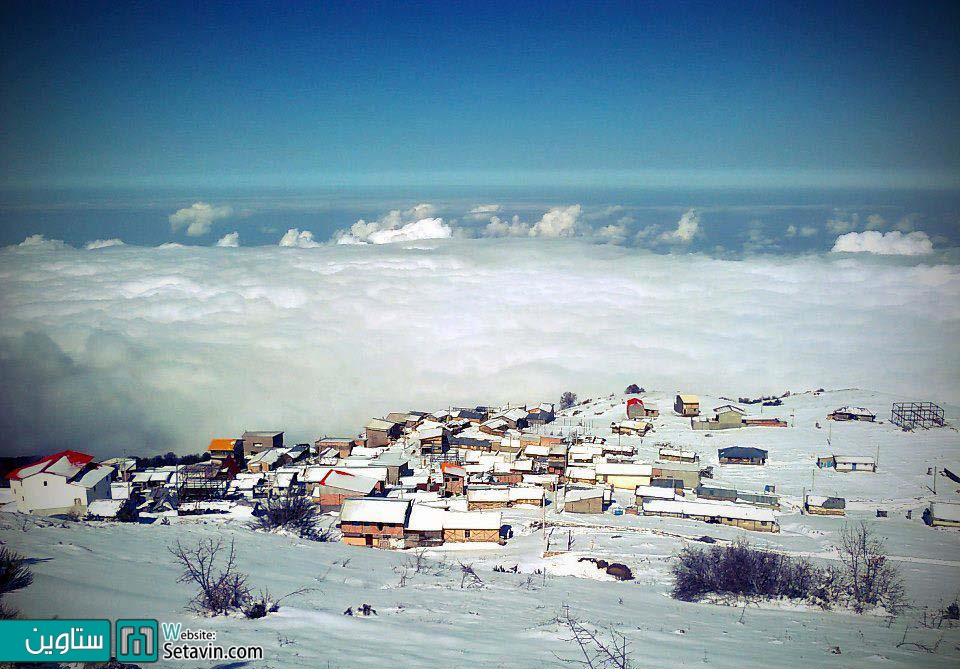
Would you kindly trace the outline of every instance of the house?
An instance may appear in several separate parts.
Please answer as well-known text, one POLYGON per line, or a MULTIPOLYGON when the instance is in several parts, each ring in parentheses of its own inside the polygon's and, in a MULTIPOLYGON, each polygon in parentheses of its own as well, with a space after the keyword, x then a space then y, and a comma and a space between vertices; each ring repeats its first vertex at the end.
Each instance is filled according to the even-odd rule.
POLYGON ((655 402, 638 398, 629 398, 626 403, 626 417, 630 420, 634 420, 649 417, 655 417, 659 416, 659 411, 658 406, 655 402))
POLYGON ((780 508, 779 496, 775 494, 764 492, 763 493, 755 492, 737 491, 737 497, 736 502, 741 503, 750 504, 756 506, 778 509, 780 508))
POLYGON ((270 448, 281 448, 283 445, 283 431, 245 431, 242 436, 243 448, 243 454, 245 458, 249 457, 270 448))
POLYGON ((542 507, 545 505, 545 493, 544 489, 538 486, 511 486, 508 491, 509 495, 509 506, 524 505, 542 507))
POLYGON ((231 459, 236 460, 243 455, 243 441, 240 439, 226 438, 215 438, 210 441, 206 451, 210 454, 211 459, 223 461, 227 459, 231 459))
POLYGON ((286 448, 271 448, 255 454, 248 459, 247 470, 252 473, 258 473, 267 472, 272 470, 289 464, 293 461, 286 448))
POLYGON ((937 501, 931 503, 924 513, 924 519, 929 525, 937 527, 960 527, 960 503, 956 502, 945 502, 937 501))
POLYGON ((528 409, 528 413, 526 421, 529 426, 541 426, 549 423, 555 421, 555 409, 553 403, 542 403, 539 405, 528 409))
POLYGON ((741 447, 735 446, 719 449, 718 450, 719 463, 724 464, 738 464, 761 465, 765 465, 768 455, 768 451, 753 447, 741 447))
MULTIPOLYGON (((512 468, 514 463, 499 461, 494 463, 493 478, 496 483, 511 485, 516 484, 521 482, 523 473, 520 471, 516 471, 512 468)), ((531 463, 528 459, 526 462, 531 463)))
POLYGON ((635 492, 635 503, 638 508, 642 510, 645 502, 656 499, 673 500, 678 500, 683 499, 675 490, 673 487, 664 487, 652 485, 648 486, 638 486, 635 492))
POLYGON ((661 499, 651 499, 643 502, 643 515, 649 515, 693 519, 708 523, 728 525, 752 531, 779 533, 780 529, 772 510, 734 504, 692 501, 681 501, 661 499))
POLYGON ((619 434, 633 436, 644 436, 652 427, 651 423, 641 420, 625 420, 618 423, 611 423, 611 429, 614 434, 619 434))
POLYGON ((112 467, 93 462, 93 456, 73 450, 66 450, 48 456, 31 464, 18 468, 8 474, 12 496, 20 512, 41 515, 70 514, 83 515, 93 500, 111 498, 111 481, 114 471, 112 467))
POLYGON ((845 499, 838 497, 832 497, 807 494, 804 499, 804 512, 816 515, 832 515, 841 516, 845 515, 845 499))
POLYGON ((114 482, 131 482, 136 469, 136 458, 116 457, 102 461, 101 464, 114 468, 114 482))
POLYGON ((857 471, 876 472, 876 462, 873 457, 865 456, 841 455, 833 455, 834 469, 839 472, 850 472, 857 471))
POLYGON ((788 427, 787 421, 778 417, 766 415, 745 415, 742 422, 744 427, 788 427))
POLYGON ((567 487, 563 490, 560 502, 560 512, 577 513, 600 514, 604 511, 605 491, 603 487, 567 487))
POLYGON ((505 421, 508 429, 520 430, 528 426, 529 414, 524 408, 513 408, 505 411, 494 417, 496 418, 505 421))
POLYGON ((432 506, 428 504, 413 503, 411 507, 405 530, 406 545, 410 548, 421 548, 441 545, 444 541, 444 522, 448 512, 444 508, 432 506))
POLYGON ((443 540, 450 543, 481 542, 499 543, 502 524, 502 516, 500 512, 493 511, 477 512, 447 511, 443 519, 443 540))
POLYGON ((467 490, 466 495, 468 506, 468 510, 507 508, 510 504, 510 489, 506 486, 488 486, 480 487, 471 485, 467 490))
POLYGON ((443 492, 444 496, 448 497, 460 495, 464 493, 466 477, 466 469, 458 463, 453 463, 445 462, 440 464, 443 480, 443 492))
POLYGON ((410 501, 379 498, 362 497, 345 499, 342 506, 339 525, 343 542, 350 545, 392 549, 401 549, 406 547, 405 536, 405 528, 411 505, 410 501))
POLYGON ((402 431, 402 425, 394 422, 378 418, 374 418, 369 421, 365 427, 365 432, 366 436, 365 443, 366 447, 382 447, 387 446, 401 435, 402 431))
POLYGON ((366 477, 354 471, 349 471, 331 468, 315 483, 310 483, 310 492, 312 500, 324 510, 340 508, 345 499, 369 497, 380 491, 381 487, 377 479, 370 477, 366 477))
POLYGON ((741 408, 731 404, 727 404, 714 408, 714 415, 712 419, 705 417, 695 417, 691 418, 691 427, 695 430, 721 430, 726 429, 739 428, 743 426, 743 417, 745 413, 741 408))
POLYGON ((440 455, 446 452, 448 448, 448 439, 450 432, 443 424, 435 423, 422 423, 414 435, 419 442, 421 455, 440 455))
POLYGON ((482 423, 478 429, 482 432, 494 436, 501 437, 505 435, 507 430, 510 429, 510 425, 507 420, 501 417, 496 417, 482 423))
POLYGON ((696 452, 666 447, 661 447, 658 452, 658 460, 663 461, 695 463, 699 463, 699 456, 696 452))
POLYGON ((681 416, 686 417, 693 417, 700 415, 699 396, 688 394, 678 394, 675 399, 674 411, 681 416))
POLYGON ((314 454, 319 455, 328 449, 335 449, 340 458, 345 458, 350 456, 352 450, 355 445, 355 440, 347 437, 330 437, 324 436, 314 442, 314 454))
POLYGON ((567 482, 587 484, 595 484, 597 480, 597 474, 594 467, 566 466, 564 477, 567 482))
POLYGON ((838 421, 857 421, 874 422, 876 418, 876 414, 862 407, 850 406, 845 406, 833 411, 827 415, 827 419, 838 421))
POLYGON ((650 484, 652 473, 652 468, 649 464, 633 463, 620 463, 600 462, 595 465, 596 481, 610 485, 615 488, 634 491, 637 486, 650 484))
POLYGON ((716 485, 712 485, 700 484, 695 490, 698 499, 712 500, 735 503, 738 497, 738 492, 736 489, 728 488, 716 485))
POLYGON ((657 479, 673 479, 682 481, 682 488, 691 489, 696 488, 700 483, 700 468, 699 463, 693 463, 674 461, 667 462, 655 462, 652 466, 652 478, 657 479))

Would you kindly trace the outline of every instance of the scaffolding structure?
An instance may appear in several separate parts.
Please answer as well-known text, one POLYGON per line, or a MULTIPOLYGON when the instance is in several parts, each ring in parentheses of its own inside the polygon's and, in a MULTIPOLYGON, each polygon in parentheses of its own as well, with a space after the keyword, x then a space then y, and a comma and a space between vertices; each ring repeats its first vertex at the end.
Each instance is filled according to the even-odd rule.
POLYGON ((945 421, 943 408, 931 402, 900 402, 892 404, 891 422, 905 429, 940 427, 944 425, 945 421))

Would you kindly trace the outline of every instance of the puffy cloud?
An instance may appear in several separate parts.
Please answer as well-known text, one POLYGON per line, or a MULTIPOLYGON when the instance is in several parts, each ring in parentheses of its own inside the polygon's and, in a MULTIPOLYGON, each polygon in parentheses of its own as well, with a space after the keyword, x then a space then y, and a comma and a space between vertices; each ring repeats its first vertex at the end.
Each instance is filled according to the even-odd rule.
POLYGON ((211 437, 236 435, 244 429, 285 428, 289 442, 309 441, 321 434, 355 434, 369 417, 397 409, 432 409, 460 404, 552 399, 568 387, 583 396, 625 388, 633 369, 644 369, 643 385, 659 389, 694 388, 705 394, 755 394, 777 390, 853 386, 956 402, 960 396, 955 370, 960 366, 960 342, 948 335, 960 326, 960 266, 857 256, 754 257, 732 262, 696 254, 659 255, 643 251, 618 252, 577 239, 538 245, 455 239, 427 251, 393 245, 349 249, 325 243, 307 258, 274 246, 247 248, 241 265, 227 249, 187 247, 172 253, 134 246, 109 258, 71 248, 8 248, 0 256, 0 424, 7 452, 30 453, 83 444, 98 454, 202 451, 211 437), (882 366, 862 351, 885 351, 882 366), (905 329, 890 320, 892 311, 912 325, 905 329), (451 308, 468 299, 470 310, 451 308))
POLYGON ((308 230, 300 230, 297 228, 289 228, 280 240, 277 246, 291 248, 315 248, 322 245, 315 240, 312 232, 308 230))
POLYGON ((826 225, 827 230, 834 234, 843 234, 860 228, 860 218, 858 213, 852 213, 848 218, 846 213, 837 211, 834 215, 834 217, 827 220, 826 225))
POLYGON ((420 203, 406 210, 394 209, 375 221, 367 221, 361 218, 347 230, 341 230, 334 234, 334 238, 338 244, 375 243, 370 241, 371 236, 378 232, 396 230, 410 223, 416 223, 424 219, 433 217, 437 210, 434 205, 427 203, 420 203))
POLYGON ((602 241, 612 244, 623 244, 627 236, 626 224, 620 223, 607 225, 597 230, 597 237, 602 241))
POLYGON ((380 230, 370 234, 367 241, 372 244, 383 244, 421 240, 450 238, 452 234, 451 226, 445 225, 442 218, 425 218, 402 226, 398 229, 380 230))
POLYGON ((571 237, 577 234, 579 220, 582 209, 581 205, 577 204, 565 207, 554 207, 548 210, 537 223, 530 228, 529 235, 533 237, 543 237, 552 238, 571 237))
POLYGON ((518 215, 514 215, 510 221, 504 220, 497 216, 492 216, 483 233, 486 237, 525 237, 530 235, 530 225, 522 221, 518 215))
POLYGON ((925 232, 919 231, 904 234, 897 230, 885 233, 872 230, 861 232, 852 232, 839 236, 836 240, 831 252, 862 253, 870 253, 880 255, 903 255, 908 256, 925 255, 933 252, 933 243, 925 232))
POLYGON ((221 247, 234 248, 239 247, 239 233, 235 231, 226 234, 216 242, 216 247, 221 247))
POLYGON ((112 247, 123 246, 125 245, 121 239, 117 238, 111 238, 109 239, 99 239, 88 242, 84 247, 87 250, 94 250, 112 247))
POLYGON ((53 249, 64 248, 66 245, 62 240, 50 239, 41 234, 34 234, 25 238, 18 246, 27 249, 53 249))
POLYGON ((700 220, 699 213, 694 209, 688 209, 681 217, 678 222, 676 229, 665 232, 661 235, 660 240, 664 242, 685 244, 691 242, 699 232, 700 220))
POLYGON ((209 232, 214 222, 231 216, 233 212, 232 208, 227 205, 216 206, 202 201, 193 203, 190 207, 180 209, 168 217, 171 227, 174 233, 186 227, 186 234, 190 236, 202 236, 209 232))

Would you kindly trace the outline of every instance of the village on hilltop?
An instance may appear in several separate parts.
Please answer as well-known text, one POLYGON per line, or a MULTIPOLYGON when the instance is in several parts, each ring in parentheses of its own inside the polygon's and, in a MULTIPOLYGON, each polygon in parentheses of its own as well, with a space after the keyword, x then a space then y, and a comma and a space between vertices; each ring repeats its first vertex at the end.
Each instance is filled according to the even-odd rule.
MULTIPOLYGON (((10 486, 3 501, 5 511, 103 521, 157 522, 169 517, 229 513, 242 507, 255 517, 266 500, 304 497, 333 519, 343 544, 390 549, 406 549, 475 542, 506 544, 512 537, 512 527, 503 520, 504 509, 531 509, 546 517, 576 515, 657 516, 733 526, 754 532, 780 532, 779 515, 787 511, 776 485, 763 473, 771 459, 770 449, 738 444, 700 452, 679 440, 658 440, 658 426, 669 420, 676 430, 708 436, 732 430, 769 430, 771 444, 777 431, 792 429, 793 415, 780 411, 789 395, 757 399, 739 398, 704 411, 699 396, 680 392, 666 411, 642 389, 632 385, 626 394, 581 402, 567 392, 560 403, 395 412, 368 420, 360 436, 322 436, 310 444, 286 445, 283 430, 250 430, 237 437, 213 438, 201 456, 145 459, 115 457, 97 463, 92 455, 73 450, 58 452, 20 466, 7 474, 10 486), (737 486, 718 482, 719 470, 740 472, 737 486), (609 424, 594 417, 617 415, 609 424), (602 400, 606 411, 594 410, 602 400)), ((893 404, 889 422, 902 430, 937 428, 946 424, 942 407, 927 402, 893 404)), ((809 469, 868 474, 878 471, 877 455, 832 453, 819 454, 809 469)), ((799 513, 843 516, 846 504, 844 496, 815 493, 812 486, 801 494, 799 513)), ((960 526, 960 503, 937 500, 924 509, 924 521, 933 526, 960 526)), ((876 411, 845 405, 822 416, 824 422, 877 422, 876 411)), ((951 465, 933 473, 954 482, 960 482, 960 468, 951 465)))

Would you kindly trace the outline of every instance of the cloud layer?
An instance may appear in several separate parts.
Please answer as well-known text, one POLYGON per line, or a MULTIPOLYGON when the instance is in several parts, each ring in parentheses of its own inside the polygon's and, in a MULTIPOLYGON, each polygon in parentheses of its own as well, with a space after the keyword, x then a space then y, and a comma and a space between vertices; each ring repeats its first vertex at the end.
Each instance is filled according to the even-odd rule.
MULTIPOLYGON (((619 390, 632 382, 667 390, 740 394, 826 387, 860 386, 901 393, 904 397, 956 402, 960 394, 955 371, 960 363, 960 344, 948 334, 960 327, 960 268, 865 256, 815 256, 727 261, 696 255, 669 256, 568 239, 545 245, 532 240, 451 240, 430 250, 394 245, 314 248, 116 247, 108 255, 44 243, 0 250, 0 424, 7 450, 26 452, 81 445, 100 454, 201 450, 212 436, 234 436, 246 429, 286 429, 291 441, 356 432, 367 417, 391 410, 428 409, 459 403, 553 399, 566 388, 585 395, 619 390)), ((289 246, 309 246, 310 239, 294 229, 289 246)))

